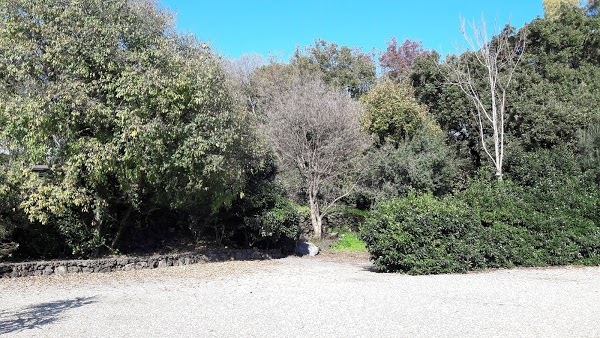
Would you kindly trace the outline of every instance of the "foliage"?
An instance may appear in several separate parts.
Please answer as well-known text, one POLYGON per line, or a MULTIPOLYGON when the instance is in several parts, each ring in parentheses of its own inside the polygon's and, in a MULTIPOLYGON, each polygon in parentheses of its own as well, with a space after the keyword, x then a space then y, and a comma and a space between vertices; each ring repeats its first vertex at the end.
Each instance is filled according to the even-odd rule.
POLYGON ((400 144, 395 147, 389 144, 371 150, 364 158, 366 171, 362 181, 360 191, 372 201, 376 201, 405 195, 409 192, 414 190, 424 192, 430 192, 437 196, 449 193, 458 185, 462 170, 463 162, 455 157, 453 149, 446 144, 443 136, 440 132, 431 134, 421 130, 412 138, 400 144))
POLYGON ((597 206, 600 201, 600 190, 592 188, 579 178, 568 178, 563 176, 559 181, 549 178, 527 189, 509 181, 495 182, 485 179, 477 179, 464 191, 453 197, 436 198, 430 195, 409 194, 407 198, 390 200, 377 206, 361 228, 361 236, 365 241, 377 268, 382 271, 403 271, 413 274, 458 272, 494 267, 561 265, 577 263, 586 264, 598 264, 600 260, 600 220, 597 206))
POLYGON ((526 53, 523 57, 521 72, 516 74, 514 92, 516 99, 510 113, 512 117, 509 127, 512 133, 520 139, 526 149, 550 148, 560 144, 574 144, 577 139, 577 130, 586 128, 593 120, 598 118, 597 99, 600 94, 600 18, 587 17, 582 9, 565 7, 559 18, 553 20, 537 19, 525 27, 528 39, 526 53))
POLYGON ((238 195, 244 170, 233 156, 242 147, 236 110, 225 83, 218 58, 209 50, 192 39, 175 36, 170 15, 158 9, 149 1, 46 1, 1 1, 0 52, 0 138, 10 153, 9 177, 18 189, 19 206, 32 222, 56 226, 75 254, 91 254, 103 246, 115 250, 126 225, 141 219, 157 208, 178 208, 206 214, 229 204, 238 195), (48 177, 40 178, 26 169, 36 164, 49 164, 52 169, 48 177))
MULTIPOLYGON (((0 257, 12 254, 21 258, 53 258, 70 255, 85 256, 130 250, 138 239, 162 243, 173 227, 187 236, 213 236, 223 245, 283 248, 298 239, 301 223, 310 218, 316 236, 324 226, 352 227, 366 217, 360 232, 379 270, 415 273, 441 273, 486 268, 600 262, 600 144, 598 99, 600 95, 600 20, 597 0, 588 0, 585 10, 569 0, 544 1, 546 18, 537 18, 517 32, 509 26, 478 48, 440 60, 440 55, 409 39, 400 45, 393 37, 379 60, 384 74, 378 83, 372 53, 320 40, 295 54, 288 64, 271 59, 266 65, 256 54, 224 61, 201 42, 176 34, 171 14, 158 8, 154 0, 76 1, 0 0, 0 257), (502 43, 521 60, 506 94, 509 99, 497 119, 504 119, 505 183, 492 182, 481 145, 492 132, 481 133, 477 112, 492 106, 485 70, 477 61, 502 43), (466 92, 449 82, 453 70, 468 70, 473 87, 466 92), (36 164, 49 164, 50 172, 41 176, 30 170, 36 164), (377 141, 372 148, 361 127, 377 141), (469 99, 480 92, 478 107, 469 99), (518 37, 527 34, 525 49, 518 37)), ((351 233, 343 235, 335 247, 359 249, 363 243, 351 233)), ((511 74, 498 68, 498 76, 511 74)))
POLYGON ((598 16, 600 12, 600 1, 598 0, 587 0, 586 3, 586 10, 589 16, 598 16))
POLYGON ((11 256, 16 247, 10 240, 14 230, 24 223, 26 223, 26 216, 21 212, 17 211, 18 205, 18 196, 15 187, 11 185, 7 177, 6 164, 1 162, 4 155, 0 155, 0 260, 4 256, 11 256), (7 249, 2 249, 3 244, 7 249))
POLYGON ((422 58, 429 55, 429 51, 425 50, 420 42, 413 41, 408 39, 403 42, 402 45, 398 45, 397 39, 393 36, 387 44, 388 45, 386 50, 379 58, 380 65, 385 75, 390 79, 397 81, 402 81, 406 79, 410 73, 412 66, 418 58, 422 58))
POLYGON ((373 88, 366 94, 362 96, 360 100, 366 107, 366 113, 362 120, 363 129, 374 136, 377 140, 379 145, 388 142, 396 145, 401 142, 412 137, 414 134, 423 129, 430 133, 439 133, 439 127, 428 117, 426 107, 415 100, 413 94, 412 88, 404 84, 395 83, 389 80, 384 80, 373 88))
POLYGON ((403 271, 414 274, 457 272, 465 271, 482 266, 482 258, 478 251, 479 243, 474 235, 478 226, 471 213, 470 209, 458 200, 448 199, 439 200, 428 194, 418 194, 411 193, 405 198, 391 199, 376 206, 361 228, 361 237, 366 243, 377 270, 382 271, 403 271))
POLYGON ((302 230, 300 226, 302 219, 301 211, 295 203, 283 197, 279 197, 276 201, 273 207, 265 210, 257 217, 246 218, 245 223, 252 231, 252 236, 251 240, 253 246, 276 246, 277 244, 286 245, 281 242, 287 240, 296 241, 299 237, 302 230))
POLYGON ((470 26, 472 32, 468 32, 463 20, 462 27, 462 33, 472 51, 467 51, 457 58, 450 57, 444 64, 450 83, 457 86, 470 100, 475 109, 474 118, 478 127, 477 131, 480 146, 489 161, 495 169, 497 179, 501 181, 503 177, 503 163, 505 151, 505 131, 507 123, 507 107, 514 98, 509 93, 509 88, 522 57, 525 46, 524 38, 524 31, 516 34, 511 26, 506 27, 489 41, 484 18, 478 25, 473 22, 470 26))
MULTIPOLYGON (((597 99, 600 95, 599 71, 600 49, 600 22, 597 17, 586 15, 582 9, 569 6, 562 8, 562 14, 556 19, 535 19, 524 27, 518 34, 526 33, 525 50, 507 95, 512 99, 506 107, 505 122, 505 139, 508 158, 512 147, 532 151, 542 148, 551 148, 561 145, 575 146, 579 129, 584 129, 598 117, 597 99)), ((465 94, 445 81, 448 76, 448 69, 439 65, 439 56, 434 52, 428 56, 415 61, 410 78, 417 100, 428 107, 430 113, 440 125, 443 131, 448 132, 449 141, 455 145, 460 157, 471 159, 471 164, 475 170, 482 165, 483 159, 478 140, 478 127, 473 118, 476 112, 465 94)), ((470 52, 457 56, 452 56, 443 62, 450 63, 461 59, 471 70, 478 67, 470 52)), ((475 83, 482 90, 483 83, 475 83)))
POLYGON ((565 145, 551 149, 540 149, 536 151, 525 151, 522 149, 516 148, 507 162, 507 174, 512 181, 523 187, 533 187, 549 180, 560 180, 567 177, 576 177, 581 176, 581 169, 578 163, 575 154, 565 145))
POLYGON ((234 60, 227 59, 223 62, 225 71, 233 89, 234 96, 238 102, 250 112, 256 114, 259 107, 259 103, 257 78, 255 77, 256 70, 264 66, 264 62, 262 56, 255 54, 245 54, 234 60))
POLYGON ((544 13, 546 18, 553 19, 557 18, 561 12, 561 7, 566 6, 570 6, 575 7, 580 5, 581 1, 577 0, 543 0, 544 13))
POLYGON ((594 123, 585 130, 579 131, 578 152, 578 159, 583 170, 592 176, 600 188, 600 123, 594 123))
POLYGON ((289 64, 297 67, 308 73, 320 73, 324 82, 338 89, 346 89, 353 97, 357 97, 366 92, 375 81, 376 70, 374 62, 371 55, 364 53, 358 49, 353 49, 346 46, 339 47, 334 41, 332 44, 318 38, 313 46, 306 47, 304 52, 297 49, 289 64))
POLYGON ((219 222, 223 228, 219 230, 225 233, 225 244, 241 247, 266 247, 285 246, 288 241, 293 241, 297 239, 301 231, 300 226, 302 219, 309 219, 308 213, 303 212, 300 207, 287 197, 286 191, 276 179, 277 168, 273 154, 267 154, 263 165, 252 170, 252 174, 248 175, 241 196, 233 202, 231 207, 222 210, 214 215, 215 221, 219 222))
POLYGON ((467 97, 457 86, 449 85, 446 80, 448 76, 448 69, 439 65, 439 56, 435 51, 427 56, 416 60, 413 66, 410 79, 415 91, 415 96, 418 102, 427 106, 430 115, 447 135, 447 142, 455 149, 456 157, 466 161, 465 166, 470 167, 471 173, 481 166, 481 149, 478 138, 478 127, 474 118, 475 109, 467 97))

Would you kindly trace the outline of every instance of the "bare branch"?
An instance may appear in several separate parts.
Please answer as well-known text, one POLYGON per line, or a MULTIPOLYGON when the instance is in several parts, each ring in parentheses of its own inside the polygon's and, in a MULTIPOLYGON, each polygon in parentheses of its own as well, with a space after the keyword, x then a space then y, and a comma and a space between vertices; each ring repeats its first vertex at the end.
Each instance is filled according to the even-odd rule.
POLYGON ((498 179, 502 180, 503 173, 502 169, 504 154, 504 129, 507 95, 507 90, 522 56, 525 45, 524 35, 517 36, 513 48, 509 31, 497 32, 492 40, 488 40, 486 22, 482 16, 481 23, 477 26, 474 21, 469 24, 471 33, 467 32, 465 20, 461 18, 461 31, 470 50, 460 56, 454 63, 447 62, 449 82, 459 87, 464 94, 472 101, 477 113, 476 119, 479 129, 479 133, 482 149, 490 159, 495 168, 498 179), (487 142, 489 135, 493 141, 493 153, 489 148, 487 142), (469 66, 470 58, 474 61, 475 67, 469 66))
POLYGON ((352 189, 344 191, 334 196, 327 196, 326 187, 337 184, 352 159, 368 146, 368 137, 361 133, 359 121, 362 112, 360 104, 351 98, 346 92, 330 90, 319 78, 305 77, 297 77, 290 87, 274 97, 266 112, 266 122, 264 126, 264 132, 277 154, 284 169, 298 171, 305 181, 305 186, 311 209, 311 219, 316 236, 321 236, 321 219, 336 202, 350 194, 352 189))

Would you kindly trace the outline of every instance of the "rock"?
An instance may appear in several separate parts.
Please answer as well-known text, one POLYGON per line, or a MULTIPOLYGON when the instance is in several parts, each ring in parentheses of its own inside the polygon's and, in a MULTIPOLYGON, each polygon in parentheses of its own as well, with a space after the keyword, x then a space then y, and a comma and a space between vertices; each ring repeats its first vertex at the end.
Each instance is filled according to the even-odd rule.
POLYGON ((9 265, 0 264, 0 274, 7 274, 12 272, 17 269, 12 267, 9 265))
POLYGON ((299 241, 296 246, 295 253, 299 255, 303 255, 316 256, 319 252, 319 248, 314 244, 310 242, 300 241, 299 241))
POLYGON ((54 271, 55 273, 59 275, 63 275, 67 273, 67 267, 61 265, 61 266, 56 267, 54 271))
POLYGON ((54 271, 53 267, 49 265, 48 266, 47 265, 43 271, 43 275, 51 275, 54 271))

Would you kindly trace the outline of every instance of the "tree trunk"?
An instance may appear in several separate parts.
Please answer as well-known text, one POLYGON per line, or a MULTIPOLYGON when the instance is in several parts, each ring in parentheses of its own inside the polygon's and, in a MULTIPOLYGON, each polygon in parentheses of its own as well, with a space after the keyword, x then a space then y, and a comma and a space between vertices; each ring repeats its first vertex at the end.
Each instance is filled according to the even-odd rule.
POLYGON ((115 251, 116 246, 121 237, 122 234, 128 223, 127 222, 133 210, 133 206, 129 206, 124 216, 119 223, 119 228, 110 246, 111 250, 115 251))
POLYGON ((313 227, 313 237, 315 238, 322 239, 322 219, 319 211, 319 207, 315 197, 314 198, 311 193, 309 197, 311 223, 313 227))

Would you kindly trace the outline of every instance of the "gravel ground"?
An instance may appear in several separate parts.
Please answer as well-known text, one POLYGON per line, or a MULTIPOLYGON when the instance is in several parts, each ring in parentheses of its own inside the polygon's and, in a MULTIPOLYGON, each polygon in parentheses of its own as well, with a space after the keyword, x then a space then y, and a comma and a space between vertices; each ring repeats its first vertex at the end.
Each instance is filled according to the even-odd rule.
POLYGON ((101 274, 36 277, 0 280, 0 335, 11 337, 342 337, 479 336, 526 337, 600 337, 600 267, 577 267, 501 270, 459 275, 413 276, 398 274, 380 274, 369 271, 369 263, 359 259, 344 261, 332 259, 291 257, 282 260, 214 263, 170 268, 101 274))

